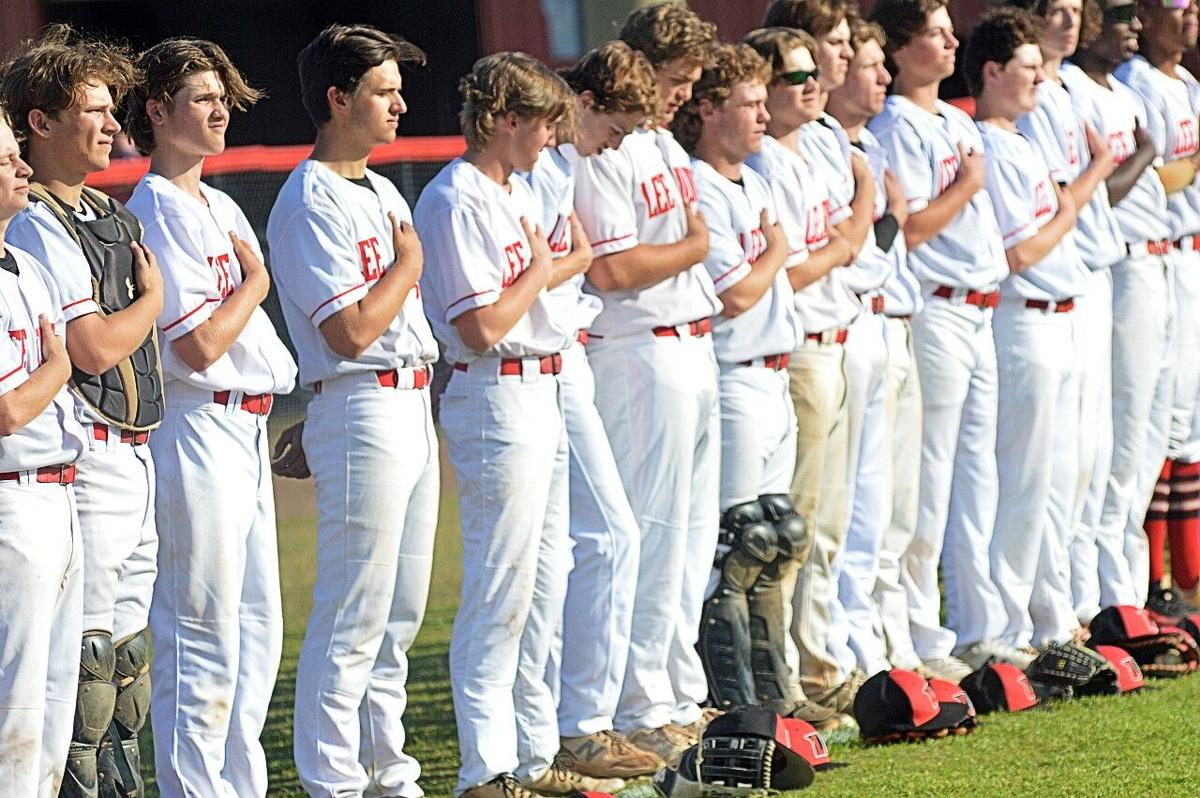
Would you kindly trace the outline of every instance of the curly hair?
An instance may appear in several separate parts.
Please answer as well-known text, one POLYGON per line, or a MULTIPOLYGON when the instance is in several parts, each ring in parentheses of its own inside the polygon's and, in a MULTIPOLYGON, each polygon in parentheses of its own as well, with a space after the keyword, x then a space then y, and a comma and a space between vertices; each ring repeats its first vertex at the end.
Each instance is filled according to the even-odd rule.
POLYGON ((388 60, 393 60, 399 65, 424 65, 426 61, 425 53, 418 47, 399 36, 385 32, 368 25, 346 25, 334 24, 325 29, 300 52, 297 61, 303 106, 318 129, 332 118, 326 93, 331 86, 342 92, 352 93, 365 73, 388 60))
POLYGON ((576 95, 589 90, 595 98, 596 108, 601 113, 637 113, 647 118, 653 117, 657 114, 658 99, 653 68, 645 56, 620 40, 614 40, 597 47, 586 54, 573 66, 560 73, 576 95))
POLYGON ((706 101, 716 108, 720 107, 730 98, 734 86, 741 83, 759 82, 765 86, 772 79, 773 73, 770 64, 749 44, 722 44, 714 50, 712 64, 704 69, 700 77, 694 85, 692 98, 678 110, 670 124, 670 128, 676 139, 689 153, 693 152, 702 132, 703 124, 700 114, 701 104, 706 101))
POLYGON ((963 65, 963 73, 972 96, 978 97, 983 89, 983 71, 985 63, 994 62, 1003 65, 1012 59, 1017 48, 1027 44, 1037 45, 1041 31, 1041 19, 1022 9, 1009 7, 994 9, 984 14, 972 29, 966 44, 963 65))
POLYGON ((225 101, 232 109, 245 110, 263 97, 262 92, 248 85, 242 75, 219 46, 207 40, 184 38, 171 38, 153 46, 138 56, 135 65, 142 75, 142 81, 133 87, 126 98, 124 128, 141 154, 150 154, 155 148, 153 125, 146 111, 146 101, 156 100, 170 106, 174 97, 183 87, 187 78, 199 73, 214 71, 223 88, 225 101))
POLYGON ((9 110, 12 116, 14 133, 27 139, 30 132, 28 119, 30 111, 37 109, 53 117, 75 104, 88 84, 101 84, 108 88, 115 103, 119 103, 140 77, 125 46, 101 39, 83 37, 67 24, 56 23, 46 27, 38 38, 24 41, 18 49, 18 53, 0 68, 0 100, 9 110))
POLYGON ((672 2, 664 2, 634 10, 626 20, 618 37, 635 50, 642 52, 656 69, 669 62, 678 59, 686 59, 702 66, 709 62, 711 49, 717 41, 716 26, 703 20, 685 6, 672 2))
POLYGON ((881 48, 886 50, 887 37, 883 29, 879 24, 862 18, 856 14, 849 16, 850 38, 850 45, 856 53, 861 46, 870 41, 876 42, 881 48))
POLYGON ((565 80, 539 61, 524 53, 516 52, 502 52, 478 59, 470 73, 460 79, 459 88, 464 103, 459 115, 460 127, 469 147, 478 150, 486 146, 493 137, 498 119, 511 112, 523 119, 545 118, 555 123, 566 137, 574 130, 576 105, 575 97, 565 80))
POLYGON ((826 36, 848 16, 848 9, 845 0, 774 0, 768 8, 763 20, 763 27, 788 27, 803 30, 816 38, 826 36))
POLYGON ((743 37, 742 42, 755 50, 767 63, 772 71, 772 78, 776 77, 782 72, 784 59, 788 53, 800 47, 806 48, 815 62, 817 55, 817 43, 811 35, 803 30, 789 27, 770 27, 752 30, 743 37))

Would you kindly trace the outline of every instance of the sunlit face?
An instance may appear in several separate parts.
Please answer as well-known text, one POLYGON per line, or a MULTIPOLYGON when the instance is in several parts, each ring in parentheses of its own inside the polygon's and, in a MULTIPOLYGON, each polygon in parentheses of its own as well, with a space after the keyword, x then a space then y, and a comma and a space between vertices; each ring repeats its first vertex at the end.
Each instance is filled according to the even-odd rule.
POLYGON ((533 169, 541 151, 555 142, 558 120, 544 117, 521 118, 510 112, 507 123, 512 125, 512 135, 510 141, 509 156, 514 169, 527 172, 533 169))
POLYGON ((1165 8, 1162 3, 1152 2, 1142 2, 1139 6, 1138 15, 1144 26, 1142 38, 1147 45, 1161 51, 1170 52, 1177 52, 1195 47, 1197 39, 1197 7, 1194 0, 1182 8, 1165 8))
POLYGON ((154 139, 160 146, 168 142, 176 149, 201 157, 222 153, 225 148, 225 136, 230 116, 223 85, 215 72, 205 71, 188 76, 169 104, 152 101, 147 102, 147 111, 154 125, 154 139))
POLYGON ((589 90, 580 96, 576 136, 573 144, 581 156, 595 155, 607 149, 617 149, 626 136, 634 130, 643 120, 642 116, 635 112, 607 112, 597 107, 589 90))
MULTIPOLYGON (((32 134, 47 145, 50 157, 57 161, 65 171, 81 174, 88 174, 106 169, 110 163, 114 137, 121 129, 114 115, 114 102, 108 86, 90 81, 79 87, 74 104, 53 116, 42 115, 42 125, 31 124, 32 134)), ((31 121, 35 112, 31 112, 31 121)))
POLYGON ((0 221, 7 221, 27 206, 28 202, 29 180, 33 170, 21 159, 19 148, 11 128, 0 121, 0 221))
POLYGON ((924 27, 913 35, 908 43, 894 51, 893 58, 901 75, 912 84, 921 85, 939 82, 953 74, 955 65, 955 54, 959 43, 953 32, 953 24, 945 7, 940 7, 929 14, 924 27))
POLYGON ((1038 45, 1030 43, 1017 47, 1011 59, 1001 66, 989 61, 984 68, 984 91, 996 99, 1000 106, 1005 109, 1014 121, 1018 116, 1034 111, 1038 105, 1036 88, 1044 79, 1042 54, 1038 45))
POLYGON ((660 105, 660 122, 665 125, 673 118, 675 113, 692 97, 692 87, 702 72, 702 65, 687 57, 670 60, 660 65, 655 71, 660 105))
MULTIPOLYGON (((1141 19, 1135 16, 1128 22, 1122 21, 1106 13, 1100 34, 1089 48, 1094 55, 1105 61, 1115 64, 1123 63, 1137 53, 1139 47, 1138 36, 1142 29, 1141 19)), ((1111 0, 1104 5, 1107 13, 1115 9, 1136 9, 1134 0, 1111 0)))
POLYGON ((887 95, 887 86, 891 83, 891 78, 884 64, 884 53, 877 41, 869 40, 859 46, 850 65, 845 83, 830 96, 837 97, 839 106, 850 116, 854 117, 856 122, 869 119, 882 111, 887 95))
MULTIPOLYGON (((793 85, 776 76, 768 88, 766 109, 771 119, 785 129, 791 130, 814 120, 820 116, 822 92, 818 80, 811 77, 802 84, 793 85)), ((816 68, 816 62, 809 50, 803 46, 798 46, 783 55, 779 72, 783 74, 799 72, 810 72, 816 68)))
POLYGON ((704 126, 707 131, 711 130, 722 151, 731 161, 740 162, 753 153, 760 151, 770 117, 766 107, 768 91, 761 81, 734 83, 729 96, 722 105, 705 113, 704 126))
POLYGON ((820 84, 823 90, 831 91, 843 84, 854 52, 850 44, 850 32, 847 20, 843 18, 831 31, 818 39, 817 60, 821 70, 820 84))
POLYGON ((372 146, 388 144, 395 140, 400 116, 407 112, 407 107, 401 94, 402 80, 398 64, 395 60, 389 59, 368 70, 362 75, 348 99, 349 125, 372 146))
POLYGON ((1073 54, 1078 46, 1083 10, 1082 0, 1053 0, 1047 9, 1040 45, 1046 57, 1053 58, 1064 58, 1073 54))

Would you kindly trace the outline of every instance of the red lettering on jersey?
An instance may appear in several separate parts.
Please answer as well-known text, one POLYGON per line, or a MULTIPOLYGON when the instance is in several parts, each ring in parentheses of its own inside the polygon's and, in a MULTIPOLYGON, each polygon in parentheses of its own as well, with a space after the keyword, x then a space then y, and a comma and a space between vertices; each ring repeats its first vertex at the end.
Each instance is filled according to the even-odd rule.
POLYGON ((935 194, 940 194, 953 183, 957 175, 959 164, 959 158, 957 154, 946 157, 940 160, 937 165, 937 186, 935 194))
POLYGON ((765 236, 761 228, 755 228, 747 234, 742 233, 738 233, 738 241, 749 263, 753 264, 765 251, 767 247, 765 236))
POLYGON ((1068 166, 1075 167, 1079 164, 1079 157, 1077 137, 1075 130, 1065 130, 1066 141, 1067 157, 1068 166))
POLYGON ((698 190, 692 170, 687 167, 673 167, 672 171, 674 175, 682 197, 685 203, 690 204, 698 200, 698 190))
POLYGON ((653 176, 648 183, 643 182, 640 187, 648 212, 648 217, 652 219, 668 212, 676 207, 676 201, 668 183, 666 175, 661 173, 653 176))
POLYGON ((215 256, 208 256, 207 260, 213 272, 219 296, 223 299, 233 294, 233 285, 230 273, 230 257, 228 253, 215 256))
POLYGON ((27 331, 23 329, 9 331, 9 337, 14 341, 19 343, 21 351, 21 357, 22 363, 27 365, 27 354, 26 343, 28 336, 27 331))
POLYGON ((525 244, 519 240, 504 247, 507 261, 505 273, 502 277, 502 289, 510 286, 525 269, 525 258, 523 251, 525 244))
POLYGON ((1184 118, 1176 122, 1173 153, 1177 158, 1184 157, 1196 152, 1200 145, 1200 141, 1197 137, 1197 120, 1192 118, 1184 118))
POLYGON ((569 245, 567 239, 567 235, 569 231, 569 219, 560 215, 556 220, 555 224, 551 229, 550 233, 553 237, 548 241, 551 252, 555 254, 565 253, 569 251, 569 245))
POLYGON ((1053 210, 1051 202, 1051 189, 1048 180, 1041 180, 1035 187, 1035 219, 1039 221, 1044 217, 1053 215, 1053 210))
POLYGON ((1107 139, 1108 145, 1110 150, 1113 155, 1115 163, 1119 165, 1125 161, 1134 152, 1133 135, 1131 131, 1117 131, 1108 134, 1107 139))
POLYGON ((379 242, 376 236, 357 242, 360 258, 361 270, 364 280, 368 282, 379 279, 384 273, 379 242))
POLYGON ((806 215, 805 240, 807 247, 812 248, 814 244, 824 244, 828 238, 826 223, 827 217, 827 211, 824 204, 808 208, 806 215))

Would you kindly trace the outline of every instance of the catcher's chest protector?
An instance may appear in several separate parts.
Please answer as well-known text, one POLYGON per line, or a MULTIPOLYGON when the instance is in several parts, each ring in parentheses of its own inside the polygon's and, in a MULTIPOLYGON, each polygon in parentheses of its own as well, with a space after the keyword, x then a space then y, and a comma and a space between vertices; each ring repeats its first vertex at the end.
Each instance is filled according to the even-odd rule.
MULTIPOLYGON (((141 223, 120 202, 85 187, 82 199, 95 213, 96 218, 85 220, 39 185, 31 186, 31 199, 47 203, 78 243, 91 269, 93 296, 103 316, 126 308, 139 296, 133 270, 134 261, 130 243, 141 239, 141 223)), ((153 328, 140 346, 127 358, 101 375, 92 375, 74 367, 70 383, 74 390, 94 411, 111 424, 135 431, 147 431, 158 426, 163 416, 163 380, 156 336, 153 328)))

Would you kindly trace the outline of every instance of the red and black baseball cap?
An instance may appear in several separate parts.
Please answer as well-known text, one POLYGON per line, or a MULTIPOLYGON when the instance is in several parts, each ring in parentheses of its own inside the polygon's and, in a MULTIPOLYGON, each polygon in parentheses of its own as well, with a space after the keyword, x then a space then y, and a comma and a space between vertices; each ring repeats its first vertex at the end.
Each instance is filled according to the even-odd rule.
POLYGON ((1095 647, 1096 652, 1105 657, 1117 672, 1117 685, 1121 693, 1131 692, 1141 689, 1144 685, 1144 678, 1140 668, 1133 656, 1120 647, 1107 645, 1099 645, 1095 647))
POLYGON ((1200 641, 1200 614, 1187 614, 1180 620, 1179 627, 1186 632, 1195 640, 1200 641))
POLYGON ((977 714, 974 706, 966 692, 960 685, 947 680, 936 678, 930 678, 929 683, 940 703, 958 703, 964 705, 967 710, 967 714, 963 721, 952 731, 965 733, 975 728, 977 724, 977 714))
MULTIPOLYGON (((725 736, 734 737, 759 737, 776 741, 771 774, 771 789, 792 790, 807 788, 814 779, 814 766, 808 758, 803 755, 803 749, 794 746, 791 733, 784 719, 766 706, 743 706, 734 708, 715 718, 709 723, 704 732, 704 738, 725 736)), ((828 761, 827 750, 824 761, 828 761)))
POLYGON ((981 714, 996 711, 1019 712, 1030 708, 1039 703, 1036 694, 1026 675, 1017 667, 1009 663, 993 662, 973 672, 961 681, 960 686, 967 694, 977 712, 981 714))
POLYGON ((1120 645, 1122 641, 1160 634, 1160 628, 1145 609, 1130 605, 1114 605, 1104 609, 1094 617, 1089 626, 1090 635, 1087 646, 1094 648, 1100 645, 1120 645))
POLYGON ((932 733, 951 730, 963 723, 967 716, 967 707, 959 702, 941 703, 926 679, 915 672, 901 669, 880 672, 871 677, 860 687, 854 702, 854 715, 864 739, 870 740, 911 732, 932 733))
POLYGON ((814 770, 821 770, 831 768, 831 763, 829 751, 825 741, 816 728, 804 720, 784 717, 780 719, 787 736, 787 747, 796 752, 808 762, 814 770))

